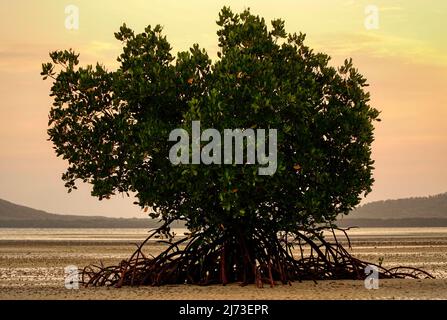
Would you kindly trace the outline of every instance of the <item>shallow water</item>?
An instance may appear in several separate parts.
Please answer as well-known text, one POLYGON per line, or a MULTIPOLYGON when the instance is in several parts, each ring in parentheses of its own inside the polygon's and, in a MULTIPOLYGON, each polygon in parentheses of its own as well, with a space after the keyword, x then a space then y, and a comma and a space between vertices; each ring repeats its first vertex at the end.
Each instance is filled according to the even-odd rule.
MULTIPOLYGON (((16 241, 25 240, 62 241, 92 241, 96 240, 101 241, 123 241, 144 240, 148 235, 150 230, 146 229, 124 228, 109 228, 99 229, 89 228, 0 228, 0 240, 11 240, 16 241)), ((353 238, 361 238, 365 237, 380 238, 386 237, 391 238, 411 238, 415 239, 422 238, 447 238, 447 227, 440 227, 438 228, 430 227, 428 228, 353 228, 348 231, 349 236, 353 238)), ((189 230, 182 228, 173 228, 172 230, 176 235, 181 236, 189 230)), ((342 235, 338 231, 337 234, 342 235)))
MULTIPOLYGON (((3 240, 19 241, 24 240, 28 241, 32 240, 43 241, 115 241, 125 241, 144 240, 149 234, 150 230, 146 229, 124 228, 97 229, 83 228, 0 228, 0 241, 3 240)), ((177 235, 182 235, 189 230, 181 228, 173 228, 172 231, 177 235)))

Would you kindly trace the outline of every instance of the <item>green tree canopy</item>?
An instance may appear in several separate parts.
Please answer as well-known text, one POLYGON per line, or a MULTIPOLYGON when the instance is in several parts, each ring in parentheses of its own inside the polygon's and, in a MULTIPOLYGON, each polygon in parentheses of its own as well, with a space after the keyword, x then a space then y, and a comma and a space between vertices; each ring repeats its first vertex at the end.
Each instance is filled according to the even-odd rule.
POLYGON ((49 116, 49 135, 57 154, 68 161, 68 168, 63 178, 69 190, 75 189, 77 180, 93 185, 92 195, 102 199, 121 193, 135 195, 138 206, 152 208, 150 215, 168 221, 181 218, 193 230, 206 230, 213 235, 225 233, 242 234, 248 240, 256 230, 285 231, 311 228, 320 223, 332 223, 339 214, 346 214, 359 203, 361 195, 370 192, 373 181, 372 176, 371 144, 373 140, 373 123, 380 113, 370 106, 366 80, 348 60, 339 68, 329 66, 329 55, 315 52, 304 44, 305 34, 286 34, 284 20, 273 20, 269 29, 263 18, 246 11, 236 15, 228 8, 223 8, 218 19, 218 57, 215 62, 196 44, 188 51, 173 56, 171 47, 160 26, 149 27, 137 35, 124 24, 114 36, 124 44, 117 71, 109 71, 102 65, 79 67, 79 55, 71 50, 51 52, 52 62, 44 64, 42 76, 55 79, 51 91, 54 101, 49 116), (168 141, 169 133, 178 127, 190 131, 193 120, 200 120, 203 128, 227 129, 248 128, 277 129, 277 169, 274 175, 258 175, 259 164, 232 165, 172 164, 169 160, 169 151, 174 143, 168 141))

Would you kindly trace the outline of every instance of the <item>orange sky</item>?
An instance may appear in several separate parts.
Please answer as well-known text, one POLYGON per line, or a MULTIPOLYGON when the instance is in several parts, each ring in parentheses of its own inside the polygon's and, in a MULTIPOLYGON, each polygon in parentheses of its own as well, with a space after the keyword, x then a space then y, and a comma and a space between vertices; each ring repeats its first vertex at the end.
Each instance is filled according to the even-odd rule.
POLYGON ((206 48, 214 58, 217 51, 215 23, 219 9, 226 3, 236 11, 249 7, 268 20, 280 17, 285 19, 288 32, 306 32, 309 46, 332 55, 334 64, 340 64, 345 57, 353 57, 354 63, 369 81, 372 98, 372 105, 382 111, 382 122, 376 124, 376 141, 373 146, 373 157, 376 161, 374 190, 365 201, 442 193, 447 191, 447 170, 445 165, 447 154, 447 43, 445 39, 447 2, 442 0, 429 2, 414 0, 362 1, 358 0, 290 1, 198 1, 127 1, 125 6, 119 1, 29 1, 0 1, 0 198, 56 213, 97 214, 112 216, 144 216, 139 209, 131 204, 134 200, 119 198, 101 202, 89 195, 90 186, 82 186, 78 192, 67 194, 60 177, 67 164, 55 156, 46 135, 47 115, 52 101, 48 96, 50 83, 41 81, 40 64, 49 60, 47 52, 57 49, 73 48, 81 54, 81 63, 103 62, 112 68, 121 47, 112 35, 124 21, 138 32, 148 24, 162 24, 166 35, 176 51, 186 49, 195 42, 206 48), (79 7, 79 30, 66 30, 64 9, 69 3, 79 7), (364 27, 365 7, 370 3, 379 9, 378 29, 368 30, 364 27))

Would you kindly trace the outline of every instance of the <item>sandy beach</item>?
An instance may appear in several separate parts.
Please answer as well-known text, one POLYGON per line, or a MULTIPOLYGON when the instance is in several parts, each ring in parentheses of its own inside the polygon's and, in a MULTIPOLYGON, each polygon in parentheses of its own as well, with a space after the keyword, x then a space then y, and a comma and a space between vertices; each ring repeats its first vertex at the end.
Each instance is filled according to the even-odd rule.
MULTIPOLYGON (((353 246, 352 253, 359 258, 376 263, 382 259, 385 267, 403 265, 422 268, 434 275, 436 279, 406 280, 380 280, 378 290, 366 290, 363 281, 320 281, 316 283, 312 281, 295 282, 291 285, 278 285, 273 288, 267 285, 261 289, 251 285, 243 287, 237 284, 208 286, 174 285, 159 287, 91 288, 81 288, 77 290, 67 290, 64 285, 64 266, 73 265, 81 267, 93 263, 114 264, 129 256, 139 241, 145 237, 147 230, 123 229, 59 229, 55 230, 31 229, 0 229, 0 299, 237 299, 423 299, 447 299, 447 228, 416 228, 398 229, 367 228, 351 230, 350 234, 353 246)), ((159 244, 151 243, 149 250, 155 254, 162 249, 159 244)))

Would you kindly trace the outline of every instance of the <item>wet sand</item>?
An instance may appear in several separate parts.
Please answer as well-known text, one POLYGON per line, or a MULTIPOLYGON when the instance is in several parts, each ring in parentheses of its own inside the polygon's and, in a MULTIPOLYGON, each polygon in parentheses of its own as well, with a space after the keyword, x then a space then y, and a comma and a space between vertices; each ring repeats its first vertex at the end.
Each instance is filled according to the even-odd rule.
MULTIPOLYGON (((14 230, 0 229, 0 299, 237 299, 423 299, 447 299, 447 228, 393 229, 382 229, 365 228, 350 231, 353 249, 352 253, 358 258, 376 263, 383 259, 383 266, 388 267, 403 265, 421 268, 433 274, 437 279, 412 280, 380 280, 378 290, 366 290, 363 281, 310 281, 296 282, 291 285, 278 285, 272 288, 266 284, 264 288, 257 288, 253 285, 242 287, 237 284, 208 286, 176 285, 159 287, 121 288, 81 288, 77 290, 67 290, 64 285, 64 267, 70 265, 83 266, 101 261, 105 265, 117 263, 131 254, 139 240, 144 238, 146 233, 142 230, 75 230, 14 230)), ((159 245, 152 243, 149 248, 151 252, 156 253, 162 249, 159 245)))

